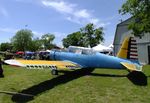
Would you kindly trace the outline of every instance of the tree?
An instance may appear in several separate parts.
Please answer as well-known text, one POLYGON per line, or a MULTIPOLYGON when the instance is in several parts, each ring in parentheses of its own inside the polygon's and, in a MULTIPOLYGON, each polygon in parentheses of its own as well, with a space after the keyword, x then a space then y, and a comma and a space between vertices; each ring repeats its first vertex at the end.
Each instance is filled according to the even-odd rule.
POLYGON ((36 39, 33 39, 30 45, 29 50, 32 51, 36 51, 42 49, 42 41, 38 38, 34 38, 36 39))
POLYGON ((7 50, 11 51, 12 49, 12 44, 7 42, 5 43, 1 43, 0 47, 0 51, 9 51, 7 50))
POLYGON ((100 43, 104 41, 103 35, 104 33, 103 32, 103 28, 102 27, 96 28, 95 29, 94 24, 90 23, 88 24, 84 27, 80 29, 82 30, 80 30, 84 37, 84 42, 86 46, 94 47, 95 46, 100 43))
POLYGON ((69 47, 70 45, 75 46, 83 46, 84 48, 85 44, 84 46, 83 36, 80 31, 76 32, 75 32, 71 34, 70 34, 65 38, 62 40, 63 42, 64 47, 69 47))
POLYGON ((68 35, 67 37, 63 39, 63 43, 64 47, 67 47, 71 45, 76 46, 90 47, 88 46, 92 47, 95 46, 100 43, 104 40, 103 36, 104 32, 103 34, 103 28, 99 27, 100 28, 95 28, 94 24, 90 23, 85 26, 86 27, 80 28, 80 31, 76 32, 73 33, 68 35))
POLYGON ((25 29, 21 29, 23 30, 19 30, 16 34, 17 35, 13 36, 13 39, 12 37, 11 41, 13 45, 15 50, 20 51, 26 51, 30 49, 30 44, 31 46, 33 34, 31 30, 25 29))
POLYGON ((123 15, 128 13, 133 16, 133 20, 128 26, 129 29, 132 30, 134 35, 136 36, 140 36, 140 37, 145 33, 146 33, 150 32, 150 0, 128 0, 121 6, 123 7, 119 10, 119 14, 120 13, 123 15))
POLYGON ((54 48, 53 47, 54 45, 52 43, 55 38, 56 37, 52 34, 49 33, 42 35, 41 39, 45 50, 48 49, 54 48))

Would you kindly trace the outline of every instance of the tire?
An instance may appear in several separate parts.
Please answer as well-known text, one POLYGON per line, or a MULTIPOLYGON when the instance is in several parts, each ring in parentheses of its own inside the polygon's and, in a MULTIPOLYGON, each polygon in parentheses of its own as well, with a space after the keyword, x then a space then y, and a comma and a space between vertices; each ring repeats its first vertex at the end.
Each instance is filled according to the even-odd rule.
POLYGON ((58 71, 54 69, 51 71, 52 76, 53 75, 58 75, 58 71))

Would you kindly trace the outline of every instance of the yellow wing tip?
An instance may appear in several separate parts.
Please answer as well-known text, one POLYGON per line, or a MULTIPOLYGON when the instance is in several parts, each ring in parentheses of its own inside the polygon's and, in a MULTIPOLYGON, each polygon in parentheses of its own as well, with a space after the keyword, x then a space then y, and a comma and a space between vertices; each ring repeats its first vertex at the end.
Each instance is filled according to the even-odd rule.
POLYGON ((128 70, 133 71, 142 71, 142 66, 141 66, 134 64, 126 63, 122 62, 120 63, 128 69, 128 70))

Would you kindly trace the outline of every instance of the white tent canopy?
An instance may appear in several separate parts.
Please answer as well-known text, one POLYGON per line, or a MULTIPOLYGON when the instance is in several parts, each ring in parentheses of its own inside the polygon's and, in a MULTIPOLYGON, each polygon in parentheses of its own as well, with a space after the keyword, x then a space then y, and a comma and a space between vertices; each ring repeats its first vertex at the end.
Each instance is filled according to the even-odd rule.
POLYGON ((96 46, 92 48, 94 51, 103 52, 112 52, 113 50, 113 48, 104 46, 104 45, 99 44, 99 45, 96 46))

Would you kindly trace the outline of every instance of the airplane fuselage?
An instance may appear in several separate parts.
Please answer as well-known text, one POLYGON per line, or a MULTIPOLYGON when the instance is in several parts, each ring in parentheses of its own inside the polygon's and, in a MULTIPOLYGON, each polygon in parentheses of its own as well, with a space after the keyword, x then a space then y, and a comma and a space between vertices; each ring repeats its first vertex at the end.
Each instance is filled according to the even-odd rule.
POLYGON ((115 69, 113 68, 118 69, 125 69, 125 67, 121 65, 121 62, 124 62, 131 63, 131 61, 124 59, 118 58, 113 56, 109 56, 101 53, 85 54, 72 53, 68 52, 67 52, 51 51, 50 55, 50 59, 53 60, 58 60, 69 61, 75 63, 76 63, 81 66, 83 67, 81 68, 110 68, 115 69))

